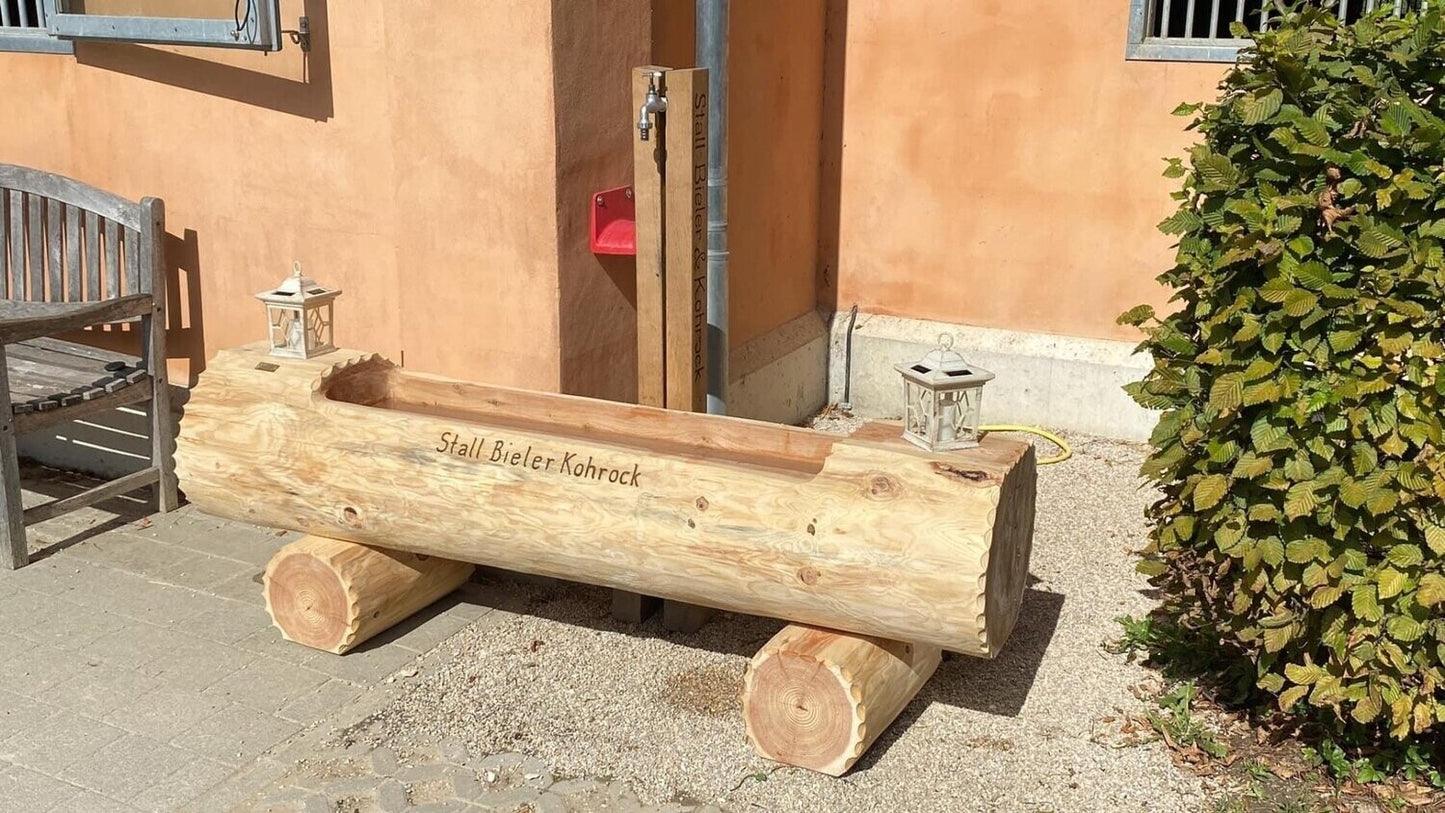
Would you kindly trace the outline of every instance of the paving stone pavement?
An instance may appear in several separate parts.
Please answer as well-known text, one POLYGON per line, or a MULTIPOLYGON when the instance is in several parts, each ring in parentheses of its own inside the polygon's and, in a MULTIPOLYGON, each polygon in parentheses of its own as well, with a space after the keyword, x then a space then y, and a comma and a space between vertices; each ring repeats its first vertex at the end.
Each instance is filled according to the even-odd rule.
MULTIPOLYGON (((392 753, 326 745, 326 735, 340 722, 359 719, 379 707, 399 675, 413 674, 426 653, 474 620, 495 612, 470 585, 353 653, 338 657, 282 641, 264 610, 259 577, 269 557, 296 535, 208 517, 188 506, 167 515, 150 515, 148 502, 125 497, 30 528, 33 563, 15 572, 0 570, 0 809, 6 813, 193 810, 282 811, 506 810, 511 811, 691 810, 683 807, 643 808, 628 790, 612 782, 555 778, 546 766, 521 754, 474 755, 452 742, 401 759, 392 753)), ((25 471, 26 506, 72 493, 89 484, 82 478, 32 468, 25 471)))

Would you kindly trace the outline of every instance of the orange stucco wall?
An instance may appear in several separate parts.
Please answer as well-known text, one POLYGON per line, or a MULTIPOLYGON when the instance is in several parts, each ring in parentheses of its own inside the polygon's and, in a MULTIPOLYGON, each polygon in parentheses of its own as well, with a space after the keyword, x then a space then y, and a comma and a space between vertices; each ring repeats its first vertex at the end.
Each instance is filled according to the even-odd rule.
MULTIPOLYGON (((309 60, 290 44, 279 54, 80 43, 74 56, 0 53, 6 126, 0 129, 0 160, 57 171, 128 196, 157 195, 167 201, 169 256, 183 290, 180 312, 172 315, 174 353, 197 367, 218 349, 264 337, 261 307, 250 296, 282 278, 298 258, 315 278, 346 290, 337 305, 338 342, 375 349, 423 370, 546 389, 559 387, 556 141, 550 40, 553 10, 547 0, 492 4, 486 13, 460 13, 453 4, 306 0, 315 46, 309 60)), ((303 10, 301 0, 282 3, 288 27, 303 10)))
POLYGON ((1160 157, 1179 153, 1188 142, 1179 120, 1168 114, 1179 101, 1209 97, 1222 72, 1220 65, 1125 62, 1128 3, 1041 3, 1024 10, 1018 3, 990 0, 959 5, 951 0, 837 0, 829 5, 828 101, 825 105, 821 295, 824 306, 884 313, 1020 330, 1105 338, 1128 338, 1131 332, 1114 324, 1115 315, 1133 304, 1165 297, 1152 278, 1170 262, 1169 241, 1153 228, 1172 208, 1160 157))

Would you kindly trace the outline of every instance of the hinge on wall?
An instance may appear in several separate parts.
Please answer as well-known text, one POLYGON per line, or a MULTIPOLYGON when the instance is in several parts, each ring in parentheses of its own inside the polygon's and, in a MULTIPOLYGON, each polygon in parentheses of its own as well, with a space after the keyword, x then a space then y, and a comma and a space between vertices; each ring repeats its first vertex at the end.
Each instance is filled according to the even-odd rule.
POLYGON ((297 45, 304 52, 308 53, 311 49, 311 43, 309 23, 309 18, 303 14, 298 21, 298 28, 295 30, 287 30, 283 29, 281 33, 288 35, 292 43, 297 45))

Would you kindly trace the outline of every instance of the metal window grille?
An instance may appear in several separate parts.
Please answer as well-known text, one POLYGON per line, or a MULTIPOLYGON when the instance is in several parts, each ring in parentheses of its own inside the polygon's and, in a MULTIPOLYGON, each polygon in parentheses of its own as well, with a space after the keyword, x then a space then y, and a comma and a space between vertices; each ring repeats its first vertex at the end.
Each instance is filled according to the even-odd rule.
MULTIPOLYGON (((1131 0, 1131 17, 1128 55, 1129 59, 1232 62, 1247 41, 1233 36, 1230 26, 1240 22, 1248 31, 1255 32, 1269 29, 1278 12, 1274 0, 1131 0)), ((1391 8, 1396 17, 1417 6, 1423 8, 1428 0, 1321 0, 1346 21, 1353 22, 1365 14, 1383 8, 1391 8)))
POLYGON ((52 37, 47 30, 48 19, 54 10, 54 0, 0 0, 0 51, 13 51, 59 53, 73 53, 72 44, 52 37))
POLYGON ((83 0, 39 0, 55 5, 46 24, 51 35, 73 40, 105 40, 138 43, 197 45, 275 51, 281 48, 279 0, 238 0, 234 3, 197 3, 197 13, 221 14, 217 16, 168 17, 143 13, 121 14, 87 13, 83 0))

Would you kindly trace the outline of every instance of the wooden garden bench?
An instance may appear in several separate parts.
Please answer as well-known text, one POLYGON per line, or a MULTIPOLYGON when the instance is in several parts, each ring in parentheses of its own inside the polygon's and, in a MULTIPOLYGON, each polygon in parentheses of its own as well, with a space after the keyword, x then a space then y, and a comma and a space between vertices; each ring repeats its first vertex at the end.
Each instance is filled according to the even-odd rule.
POLYGON ((0 428, 0 472, 3 477, 3 499, 0 503, 0 565, 14 570, 28 562, 25 526, 147 486, 157 485, 159 511, 172 511, 178 503, 171 455, 174 435, 166 373, 165 322, 164 206, 161 200, 148 197, 137 203, 56 174, 0 163, 0 321, 0 392, 9 393, 0 428), (144 400, 151 401, 152 456, 149 467, 71 496, 22 510, 16 436, 144 400), (116 323, 135 323, 140 341, 139 357, 101 349, 57 338, 83 328, 116 323))

